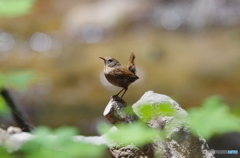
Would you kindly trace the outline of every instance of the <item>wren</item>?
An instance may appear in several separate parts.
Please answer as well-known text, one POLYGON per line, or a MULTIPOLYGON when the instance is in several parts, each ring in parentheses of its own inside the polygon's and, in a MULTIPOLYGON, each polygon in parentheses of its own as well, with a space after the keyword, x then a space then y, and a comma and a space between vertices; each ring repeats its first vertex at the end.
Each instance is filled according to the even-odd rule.
POLYGON ((116 86, 124 88, 114 96, 118 96, 122 91, 124 91, 122 95, 121 96, 121 100, 128 89, 129 85, 138 79, 140 78, 135 74, 136 72, 136 67, 134 63, 135 56, 132 52, 127 67, 121 65, 119 61, 116 59, 112 57, 98 57, 104 60, 104 74, 107 80, 112 84, 116 86))

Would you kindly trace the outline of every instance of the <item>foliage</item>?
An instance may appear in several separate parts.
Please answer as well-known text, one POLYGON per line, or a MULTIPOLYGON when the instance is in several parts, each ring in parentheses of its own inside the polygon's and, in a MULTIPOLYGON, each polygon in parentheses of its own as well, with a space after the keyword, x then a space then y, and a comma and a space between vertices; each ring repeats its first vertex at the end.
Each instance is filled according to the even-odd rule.
POLYGON ((230 132, 240 132, 240 118, 236 116, 231 113, 229 107, 217 96, 214 96, 207 98, 203 104, 202 107, 197 108, 193 108, 189 110, 188 110, 190 118, 192 132, 197 136, 198 136, 198 132, 206 139, 208 139, 215 134, 220 134, 230 132))
POLYGON ((0 147, 0 157, 3 158, 13 158, 9 153, 5 147, 1 146, 0 147))
MULTIPOLYGON (((15 158, 19 157, 30 158, 50 158, 54 157, 63 158, 75 158, 73 157, 82 158, 97 158, 104 157, 104 151, 106 150, 106 146, 98 146, 80 142, 75 142, 71 137, 78 134, 77 129, 73 127, 61 127, 55 130, 51 130, 50 128, 46 127, 39 127, 33 132, 34 138, 26 143, 19 151, 9 154, 6 149, 0 147, 0 158, 15 158)), ((154 140, 159 137, 160 132, 152 129, 141 123, 135 123, 133 124, 123 124, 117 125, 118 131, 108 131, 106 134, 109 141, 119 143, 123 145, 126 144, 134 144, 140 146, 154 140)), ((110 128, 110 124, 103 124, 99 126, 100 131, 104 132, 110 128)))
POLYGON ((88 144, 83 143, 75 142, 71 139, 70 140, 71 136, 77 135, 77 129, 72 127, 62 127, 53 131, 46 127, 40 127, 32 134, 36 135, 36 137, 25 145, 22 150, 26 155, 26 158, 49 158, 56 157, 60 158, 73 157, 92 158, 97 157, 101 157, 105 148, 106 147, 100 146, 96 146, 88 144))
POLYGON ((98 124, 97 127, 98 133, 102 135, 106 133, 111 129, 112 125, 110 123, 102 122, 98 124))
POLYGON ((1 74, 0 72, 0 87, 10 87, 20 89, 25 89, 36 79, 37 75, 33 71, 29 71, 25 70, 26 71, 14 71, 9 73, 1 74))
MULTIPOLYGON (((104 157, 104 152, 107 146, 98 146, 74 141, 71 137, 78 134, 77 129, 72 127, 63 127, 53 130, 47 127, 38 127, 32 134, 36 136, 32 140, 28 141, 20 150, 14 153, 9 154, 7 150, 2 147, 0 150, 0 158, 14 158, 18 157, 31 158, 48 158, 53 157, 64 158, 68 157, 89 158, 95 158, 104 157)), ((205 138, 208 139, 214 134, 221 133, 236 131, 240 132, 239 122, 240 124, 240 119, 232 114, 231 114, 228 106, 221 101, 220 97, 214 96, 206 99, 202 107, 197 108, 193 108, 188 111, 191 124, 190 122, 192 133, 199 137, 198 132, 205 138)), ((119 145, 126 145, 133 144, 140 147, 145 144, 149 143, 153 140, 160 139, 164 139, 164 131, 160 131, 156 129, 149 128, 145 123, 137 122, 130 124, 117 124, 115 130, 112 129, 112 125, 105 123, 98 126, 99 133, 105 135, 109 142, 116 143, 119 145)), ((170 113, 172 115, 177 113, 169 107, 171 106, 165 103, 163 107, 157 112, 169 116, 170 113)), ((145 107, 146 111, 142 111, 145 116, 149 117, 149 106, 145 107)), ((180 121, 185 121, 175 118, 180 121)), ((174 116, 178 117, 177 115, 174 116)))
POLYGON ((106 147, 104 146, 97 146, 89 144, 78 142, 73 141, 72 136, 77 135, 77 129, 73 127, 61 127, 55 130, 51 130, 47 127, 39 127, 33 133, 36 137, 25 144, 24 146, 20 151, 23 153, 25 158, 50 158, 54 157, 63 158, 72 158, 76 157, 81 158, 98 158, 103 156, 104 151, 106 147))
POLYGON ((239 103, 232 108, 231 109, 231 113, 232 113, 237 116, 239 117, 240 115, 240 108, 239 103))
MULTIPOLYGON (((119 124, 115 126, 117 126, 117 130, 111 130, 106 133, 107 138, 112 142, 116 142, 115 143, 124 145, 133 144, 137 146, 141 146, 145 144, 149 143, 153 140, 160 138, 161 132, 157 130, 150 128, 145 124, 140 122, 134 122, 136 123, 128 124, 119 124)), ((103 128, 106 128, 106 125, 104 125, 105 127, 103 128)))
POLYGON ((154 106, 146 104, 147 105, 142 106, 139 110, 139 111, 142 115, 142 119, 146 121, 157 116, 174 116, 176 113, 175 109, 172 107, 171 103, 161 103, 160 105, 154 106))
POLYGON ((0 0, 0 16, 7 17, 14 17, 22 15, 27 14, 34 4, 35 0, 0 0))
MULTIPOLYGON (((15 71, 13 72, 12 72, 4 74, 0 73, 0 90, 5 87, 10 87, 12 88, 24 90, 25 89, 37 79, 37 74, 31 71, 15 71)), ((5 116, 9 114, 9 109, 6 105, 6 103, 3 97, 1 95, 0 97, 0 112, 1 116, 5 116)))
POLYGON ((8 108, 7 104, 2 96, 0 96, 0 116, 5 116, 9 114, 10 113, 10 109, 8 108))
MULTIPOLYGON (((27 14, 34 4, 36 0, 0 0, 0 18, 1 16, 6 17, 14 17, 22 15, 27 14)), ((26 88, 31 82, 35 76, 35 74, 34 73, 30 71, 26 71, 22 72, 23 71, 17 71, 19 72, 14 72, 6 74, 4 74, 4 75, 0 73, 0 90, 4 87, 11 87, 21 89, 26 88)), ((0 113, 1 115, 5 115, 9 113, 9 110, 4 99, 0 95, 0 113)), ((0 41, 0 45, 2 43, 1 39, 0 41)))

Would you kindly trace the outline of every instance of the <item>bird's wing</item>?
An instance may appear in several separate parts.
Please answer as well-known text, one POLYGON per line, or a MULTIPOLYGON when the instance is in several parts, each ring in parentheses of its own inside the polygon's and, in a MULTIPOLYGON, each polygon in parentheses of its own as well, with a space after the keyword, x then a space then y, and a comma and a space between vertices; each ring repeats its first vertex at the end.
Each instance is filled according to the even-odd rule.
POLYGON ((124 78, 138 79, 139 77, 136 75, 131 71, 130 71, 126 68, 125 67, 121 67, 121 68, 116 69, 111 72, 116 76, 124 78))

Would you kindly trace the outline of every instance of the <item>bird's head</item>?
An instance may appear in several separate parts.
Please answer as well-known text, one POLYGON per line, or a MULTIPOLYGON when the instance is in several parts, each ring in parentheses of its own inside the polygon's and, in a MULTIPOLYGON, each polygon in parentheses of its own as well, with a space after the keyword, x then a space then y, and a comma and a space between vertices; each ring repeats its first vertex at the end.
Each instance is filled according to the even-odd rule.
POLYGON ((104 60, 105 67, 113 68, 116 67, 121 66, 120 62, 114 58, 110 57, 98 57, 103 60, 104 60))

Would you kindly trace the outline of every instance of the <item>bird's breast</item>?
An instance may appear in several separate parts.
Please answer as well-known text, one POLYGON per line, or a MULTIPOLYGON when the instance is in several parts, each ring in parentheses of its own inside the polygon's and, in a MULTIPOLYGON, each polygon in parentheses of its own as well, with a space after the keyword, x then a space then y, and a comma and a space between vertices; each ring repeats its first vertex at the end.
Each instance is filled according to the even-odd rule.
POLYGON ((111 71, 107 73, 105 73, 105 76, 108 81, 112 84, 119 87, 127 87, 133 82, 139 78, 139 77, 132 73, 128 74, 130 73, 125 73, 121 71, 112 70, 114 71, 111 71))

